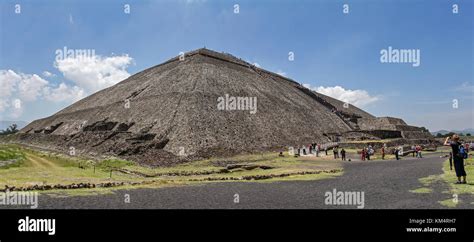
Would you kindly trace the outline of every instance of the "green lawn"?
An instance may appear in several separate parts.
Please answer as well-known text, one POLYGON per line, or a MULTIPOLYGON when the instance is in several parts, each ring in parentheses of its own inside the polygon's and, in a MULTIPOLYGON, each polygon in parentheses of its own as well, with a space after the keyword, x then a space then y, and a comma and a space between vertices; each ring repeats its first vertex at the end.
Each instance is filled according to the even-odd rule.
POLYGON ((130 181, 135 177, 122 174, 114 174, 110 179, 110 172, 100 167, 94 170, 93 168, 80 168, 81 162, 87 162, 79 158, 68 157, 35 151, 19 147, 7 146, 0 146, 0 151, 9 151, 13 147, 22 159, 20 163, 0 168, 0 187, 10 186, 21 187, 25 187, 35 185, 54 185, 59 184, 66 185, 74 183, 94 183, 130 181))
POLYGON ((474 196, 474 180, 469 180, 474 174, 474 159, 471 155, 471 157, 465 160, 465 170, 468 176, 467 177, 468 184, 454 184, 457 180, 457 178, 455 174, 454 168, 453 166, 453 170, 450 170, 449 164, 449 160, 446 160, 443 165, 443 169, 444 173, 442 177, 446 183, 448 183, 450 187, 450 193, 453 194, 473 194, 474 196))
MULTIPOLYGON (((284 177, 276 177, 262 181, 301 180, 313 180, 334 177, 342 174, 342 162, 313 157, 300 157, 296 158, 287 154, 283 157, 279 157, 277 153, 266 153, 250 155, 243 155, 222 159, 216 158, 181 164, 171 167, 163 167, 153 168, 141 166, 129 161, 113 158, 97 161, 48 152, 35 150, 17 145, 0 145, 0 153, 5 160, 18 159, 16 163, 0 169, 0 187, 26 187, 34 185, 66 185, 82 183, 131 182, 143 182, 147 184, 133 187, 154 187, 171 186, 210 182, 205 179, 218 180, 222 179, 231 180, 246 177, 273 176, 284 175, 284 177), (226 169, 228 165, 236 165, 234 164, 246 165, 242 168, 226 169), (320 174, 297 174, 304 172, 321 172, 320 174)), ((46 191, 47 193, 60 194, 65 192, 70 195, 88 194, 83 190, 88 190, 93 194, 115 189, 97 188, 93 189, 55 190, 46 191)), ((122 188, 132 188, 129 184, 122 188)))
POLYGON ((422 188, 413 189, 415 190, 410 190, 410 192, 415 193, 430 193, 434 191, 430 188, 424 187, 420 187, 422 188))
POLYGON ((455 195, 466 194, 470 194, 474 195, 474 182, 469 180, 469 178, 474 172, 474 158, 470 157, 470 158, 465 160, 466 165, 465 169, 468 176, 468 184, 454 184, 457 180, 454 169, 450 171, 449 160, 443 161, 443 173, 439 175, 432 175, 419 179, 423 186, 423 187, 412 190, 409 192, 420 193, 427 193, 432 192, 432 186, 436 183, 441 182, 445 183, 448 187, 448 191, 444 191, 443 193, 447 193, 451 195, 451 198, 438 202, 447 207, 456 207, 459 202, 463 202, 461 199, 456 202, 454 200, 455 195))

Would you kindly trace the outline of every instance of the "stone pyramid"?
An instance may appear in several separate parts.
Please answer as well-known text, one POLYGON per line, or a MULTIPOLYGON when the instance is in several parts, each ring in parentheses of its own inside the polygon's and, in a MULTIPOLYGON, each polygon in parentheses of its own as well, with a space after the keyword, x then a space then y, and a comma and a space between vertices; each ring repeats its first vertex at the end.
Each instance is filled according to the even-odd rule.
POLYGON ((49 117, 34 121, 20 131, 20 140, 45 147, 66 152, 73 150, 78 154, 92 155, 113 155, 150 165, 167 165, 179 162, 217 156, 273 150, 317 142, 323 143, 330 141, 328 134, 339 134, 357 129, 353 118, 375 119, 375 117, 358 108, 310 90, 290 79, 257 67, 229 54, 216 52, 206 49, 198 49, 173 58, 163 63, 140 72, 115 85, 93 94, 77 102, 49 117))

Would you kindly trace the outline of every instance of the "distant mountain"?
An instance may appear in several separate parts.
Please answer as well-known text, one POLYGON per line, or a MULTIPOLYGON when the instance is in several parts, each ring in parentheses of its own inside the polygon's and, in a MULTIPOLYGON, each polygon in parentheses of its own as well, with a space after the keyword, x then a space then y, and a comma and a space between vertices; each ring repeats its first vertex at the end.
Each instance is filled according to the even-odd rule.
POLYGON ((472 128, 466 128, 468 129, 458 130, 450 130, 452 131, 444 130, 440 130, 435 132, 431 132, 432 135, 437 135, 435 134, 442 133, 440 134, 444 135, 451 132, 458 133, 458 134, 460 133, 464 134, 471 133, 469 134, 474 135, 474 129, 472 128))
POLYGON ((13 124, 17 124, 17 129, 20 129, 26 126, 28 123, 24 121, 0 121, 0 130, 4 130, 8 128, 9 127, 13 124))

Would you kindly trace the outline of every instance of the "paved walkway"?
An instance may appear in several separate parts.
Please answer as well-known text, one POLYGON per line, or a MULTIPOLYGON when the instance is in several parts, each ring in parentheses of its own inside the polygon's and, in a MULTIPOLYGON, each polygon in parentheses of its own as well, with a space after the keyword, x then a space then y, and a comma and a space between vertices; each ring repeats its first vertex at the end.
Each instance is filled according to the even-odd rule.
MULTIPOLYGON (((447 190, 447 185, 442 182, 435 184, 433 192, 425 194, 409 192, 422 186, 418 179, 429 176, 442 173, 442 163, 446 158, 433 157, 418 159, 408 158, 397 161, 393 160, 379 161, 362 161, 348 162, 344 164, 344 175, 335 178, 313 181, 295 181, 262 183, 256 182, 233 182, 154 189, 143 189, 121 190, 109 195, 85 196, 62 198, 54 198, 47 196, 39 196, 39 208, 199 208, 320 208, 324 209, 339 208, 355 208, 355 206, 344 206, 324 205, 325 193, 334 189, 338 191, 360 191, 365 193, 365 208, 374 209, 385 209, 446 208, 437 202, 452 198, 450 194, 442 192, 447 190), (125 194, 129 194, 131 202, 125 204, 125 194), (239 203, 234 203, 235 194, 239 194, 239 203)), ((468 202, 460 203, 457 208, 474 208, 472 195, 462 195, 460 199, 468 202)))

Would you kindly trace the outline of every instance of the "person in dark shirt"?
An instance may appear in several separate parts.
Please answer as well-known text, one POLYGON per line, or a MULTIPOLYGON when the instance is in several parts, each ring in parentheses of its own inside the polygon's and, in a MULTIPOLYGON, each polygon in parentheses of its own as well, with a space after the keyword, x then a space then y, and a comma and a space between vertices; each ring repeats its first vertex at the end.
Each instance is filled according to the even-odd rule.
POLYGON ((342 161, 345 161, 346 159, 346 152, 344 148, 342 148, 341 151, 341 157, 342 161))
POLYGON ((459 136, 455 134, 454 134, 451 141, 450 142, 450 137, 447 137, 444 143, 445 146, 451 146, 452 150, 452 157, 456 175, 458 179, 459 180, 455 183, 458 184, 466 184, 466 177, 467 175, 464 168, 464 158, 459 155, 459 146, 462 145, 459 141, 459 136), (463 178, 461 182, 461 177, 463 178))
POLYGON ((452 164, 453 161, 452 156, 453 158, 452 153, 451 151, 449 154, 449 158, 450 170, 452 170, 453 166, 453 162, 452 164))

